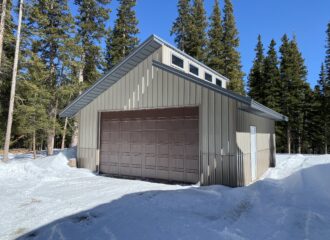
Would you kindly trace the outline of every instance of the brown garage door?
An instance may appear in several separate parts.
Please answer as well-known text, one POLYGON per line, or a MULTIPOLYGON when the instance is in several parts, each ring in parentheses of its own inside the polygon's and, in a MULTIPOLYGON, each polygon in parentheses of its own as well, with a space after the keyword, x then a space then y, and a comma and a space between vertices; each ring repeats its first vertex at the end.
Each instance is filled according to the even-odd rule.
POLYGON ((198 111, 197 107, 178 108, 114 112, 101 113, 101 139, 100 172, 103 173, 144 178, 151 178, 196 183, 199 179, 199 162, 198 111))

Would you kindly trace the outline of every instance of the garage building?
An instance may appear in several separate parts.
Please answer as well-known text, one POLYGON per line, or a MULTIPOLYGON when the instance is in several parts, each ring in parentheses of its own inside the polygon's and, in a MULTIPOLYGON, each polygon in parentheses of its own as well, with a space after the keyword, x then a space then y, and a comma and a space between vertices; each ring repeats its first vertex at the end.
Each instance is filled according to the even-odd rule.
POLYGON ((79 138, 77 153, 78 166, 109 175, 192 183, 198 183, 202 185, 221 184, 234 187, 246 185, 256 180, 270 167, 275 165, 275 121, 288 121, 286 117, 260 104, 248 97, 241 96, 225 88, 230 80, 153 34, 121 62, 114 67, 91 87, 78 97, 60 113, 60 117, 74 117, 78 118, 79 138))

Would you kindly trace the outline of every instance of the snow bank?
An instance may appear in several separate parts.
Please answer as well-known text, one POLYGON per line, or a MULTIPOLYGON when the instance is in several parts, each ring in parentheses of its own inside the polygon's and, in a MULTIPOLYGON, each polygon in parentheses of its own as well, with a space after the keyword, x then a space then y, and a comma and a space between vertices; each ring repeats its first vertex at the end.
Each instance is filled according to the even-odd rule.
POLYGON ((3 173, 0 165, 0 191, 5 194, 0 195, 2 206, 0 212, 0 239, 12 239, 21 236, 22 239, 177 239, 227 239, 231 240, 246 239, 266 239, 270 240, 281 239, 330 239, 330 156, 278 155, 278 167, 268 171, 262 180, 243 188, 230 188, 222 186, 209 186, 205 187, 170 185, 134 180, 116 179, 94 175, 86 170, 68 168, 65 156, 60 154, 54 157, 19 162, 14 160, 3 168, 16 169, 10 174, 3 173), (24 184, 17 179, 22 173, 24 177, 24 184))

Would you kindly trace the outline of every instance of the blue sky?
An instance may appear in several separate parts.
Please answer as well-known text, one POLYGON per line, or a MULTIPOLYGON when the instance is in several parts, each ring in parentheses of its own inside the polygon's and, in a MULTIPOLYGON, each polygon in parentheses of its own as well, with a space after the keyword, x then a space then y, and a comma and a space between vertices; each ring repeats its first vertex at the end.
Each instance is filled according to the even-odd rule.
MULTIPOLYGON (((247 75, 251 67, 253 59, 255 55, 254 50, 258 34, 261 34, 266 52, 270 41, 273 37, 277 43, 277 47, 279 47, 281 38, 285 32, 290 36, 296 35, 297 40, 308 70, 308 75, 307 79, 313 87, 318 79, 321 64, 325 56, 325 41, 326 37, 325 32, 327 23, 330 21, 330 0, 324 0, 233 0, 234 10, 237 26, 239 32, 240 44, 239 50, 241 55, 243 70, 247 75)), ((152 34, 155 34, 172 44, 174 36, 170 36, 170 30, 173 22, 177 16, 177 0, 137 0, 136 12, 139 23, 140 32, 139 37, 142 41, 152 34)), ((116 17, 117 0, 113 0, 109 7, 113 10, 110 17, 111 26, 116 17)), ((205 7, 209 17, 214 4, 214 0, 205 0, 205 7)), ((223 7, 223 0, 220 0, 221 7, 223 7)), ((74 8, 71 0, 70 6, 74 8)))

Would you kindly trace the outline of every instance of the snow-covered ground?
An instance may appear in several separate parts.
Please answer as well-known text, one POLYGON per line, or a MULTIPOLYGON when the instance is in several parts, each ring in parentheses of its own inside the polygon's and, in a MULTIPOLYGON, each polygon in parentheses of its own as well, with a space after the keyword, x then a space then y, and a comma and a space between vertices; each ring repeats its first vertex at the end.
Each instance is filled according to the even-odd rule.
POLYGON ((40 157, 33 161, 30 156, 21 155, 6 164, 0 164, 0 239, 115 239, 239 239, 330 239, 330 155, 313 156, 305 155, 277 155, 277 167, 268 171, 262 180, 243 188, 230 188, 222 186, 210 186, 206 187, 171 185, 135 180, 128 180, 97 176, 87 170, 68 168, 66 156, 61 153, 53 157, 40 157))

